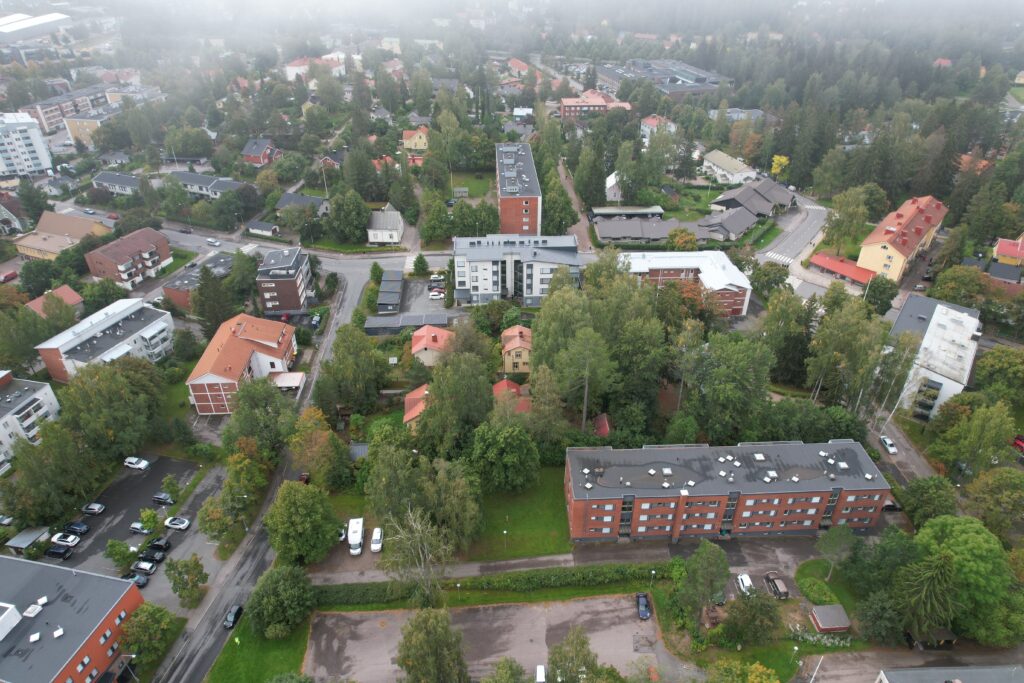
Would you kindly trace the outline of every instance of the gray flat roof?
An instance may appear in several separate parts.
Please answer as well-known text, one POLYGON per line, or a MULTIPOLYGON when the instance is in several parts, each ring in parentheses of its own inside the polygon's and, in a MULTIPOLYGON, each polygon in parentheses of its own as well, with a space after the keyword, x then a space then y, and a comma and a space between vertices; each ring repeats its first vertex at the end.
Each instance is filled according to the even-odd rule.
POLYGON ((818 624, 824 629, 831 628, 849 628, 851 624, 848 616, 844 608, 841 604, 830 604, 826 605, 816 605, 812 607, 812 611, 818 624))
POLYGON ((307 255, 297 248, 282 250, 275 250, 267 253, 258 270, 257 280, 291 280, 295 279, 297 271, 301 269, 308 259, 307 255))
POLYGON ((224 252, 217 252, 195 267, 182 269, 170 280, 163 285, 166 288, 184 291, 191 291, 197 287, 201 268, 206 266, 217 278, 223 278, 230 274, 234 258, 232 254, 224 252))
POLYGON ((529 144, 523 143, 504 142, 495 144, 499 197, 532 197, 541 196, 540 184, 529 144))
POLYGON ((401 303, 402 294, 400 290, 398 291, 380 291, 377 298, 378 305, 396 305, 401 303))
POLYGON ((947 681, 959 681, 963 683, 1024 683, 1024 665, 984 666, 965 665, 953 667, 929 667, 886 669, 881 671, 888 683, 943 683, 947 681))
POLYGON ((774 442, 716 447, 701 445, 647 446, 635 449, 589 448, 567 448, 574 496, 578 499, 620 498, 628 493, 648 497, 678 497, 682 490, 693 496, 726 495, 732 492, 785 494, 824 491, 839 487, 849 490, 889 489, 889 485, 861 445, 851 440, 835 440, 828 443, 774 442))
POLYGON ((591 208, 591 214, 596 217, 613 217, 617 216, 628 217, 641 217, 662 216, 664 213, 664 209, 658 205, 648 207, 630 206, 617 206, 595 207, 591 208))
POLYGON ((517 254, 525 262, 546 262, 569 265, 581 265, 575 235, 550 236, 489 235, 485 237, 457 237, 453 239, 453 251, 456 256, 463 256, 471 261, 492 260, 500 260, 511 254, 517 254))
POLYGON ((897 337, 904 332, 912 332, 923 337, 928 327, 936 309, 940 304, 960 312, 968 314, 978 320, 980 314, 979 310, 950 303, 920 295, 912 294, 904 304, 890 332, 892 336, 897 337))
POLYGON ((94 573, 11 557, 0 557, 0 601, 23 613, 30 605, 45 596, 47 600, 36 617, 25 617, 3 638, 0 654, 0 681, 52 681, 70 659, 74 656, 100 623, 133 586, 131 582, 94 573), (37 632, 40 638, 33 643, 28 639, 37 632), (58 627, 64 631, 60 637, 53 637, 58 627))
POLYGON ((679 221, 675 219, 667 220, 617 217, 608 219, 599 219, 594 221, 594 228, 600 240, 617 239, 640 239, 661 241, 667 239, 669 232, 673 229, 680 227, 679 221))
POLYGON ((430 313, 416 314, 408 313, 395 316, 368 316, 364 325, 365 328, 387 328, 400 329, 406 327, 419 327, 425 325, 431 325, 445 327, 450 323, 447 313, 440 312, 438 313, 430 313))
POLYGON ((404 283, 402 280, 395 280, 382 280, 379 290, 380 293, 391 292, 396 292, 401 293, 404 283))
POLYGON ((44 387, 48 386, 46 383, 16 378, 12 378, 11 382, 0 389, 0 419, 17 412, 33 399, 38 391, 44 387))
POLYGON ((63 354, 65 358, 80 362, 87 363, 103 355, 125 340, 136 334, 164 316, 165 312, 145 306, 137 311, 113 323, 100 333, 95 334, 63 354))

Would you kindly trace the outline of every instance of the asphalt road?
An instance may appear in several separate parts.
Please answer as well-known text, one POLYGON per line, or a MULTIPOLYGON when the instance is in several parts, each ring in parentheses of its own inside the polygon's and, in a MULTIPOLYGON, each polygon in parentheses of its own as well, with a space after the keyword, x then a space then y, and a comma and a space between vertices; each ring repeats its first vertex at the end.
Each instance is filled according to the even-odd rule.
POLYGON ((795 208, 776 218, 776 223, 783 229, 783 233, 765 248, 757 253, 758 262, 774 261, 787 266, 797 259, 802 251, 823 228, 827 215, 827 209, 805 197, 797 195, 795 208))

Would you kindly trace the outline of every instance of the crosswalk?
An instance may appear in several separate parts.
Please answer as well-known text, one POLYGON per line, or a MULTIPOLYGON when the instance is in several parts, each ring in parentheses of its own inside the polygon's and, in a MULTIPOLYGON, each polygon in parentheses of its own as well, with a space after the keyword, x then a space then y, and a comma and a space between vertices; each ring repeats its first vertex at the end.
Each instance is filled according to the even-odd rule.
POLYGON ((767 259, 787 266, 792 263, 795 259, 792 257, 784 255, 774 251, 770 251, 765 254, 765 256, 767 259))
POLYGON ((417 254, 408 254, 405 261, 404 272, 411 273, 414 269, 414 262, 416 258, 417 254))

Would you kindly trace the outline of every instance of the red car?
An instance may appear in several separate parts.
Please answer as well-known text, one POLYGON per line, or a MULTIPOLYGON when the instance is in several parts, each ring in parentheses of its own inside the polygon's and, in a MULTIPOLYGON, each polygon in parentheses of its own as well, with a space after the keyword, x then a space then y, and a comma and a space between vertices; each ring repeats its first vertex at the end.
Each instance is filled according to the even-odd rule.
POLYGON ((18 274, 16 271, 9 271, 0 276, 0 283, 6 283, 11 281, 17 278, 18 274))
POLYGON ((107 218, 110 219, 115 220, 119 220, 120 217, 118 213, 112 212, 107 214, 107 218))
POLYGON ((1019 434, 1014 437, 1012 444, 1016 449, 1022 453, 1024 453, 1024 435, 1019 434))

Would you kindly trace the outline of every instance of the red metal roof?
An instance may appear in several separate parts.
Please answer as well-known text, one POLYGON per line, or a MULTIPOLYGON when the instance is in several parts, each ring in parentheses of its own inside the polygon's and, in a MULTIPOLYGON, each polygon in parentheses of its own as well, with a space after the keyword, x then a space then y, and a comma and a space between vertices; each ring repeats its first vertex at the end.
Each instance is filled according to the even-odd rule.
POLYGON ((1011 240, 1003 238, 998 239, 995 249, 995 253, 998 258, 1000 256, 1015 259, 1024 259, 1024 234, 1016 240, 1011 240))
POLYGON ((816 253, 810 258, 810 263, 826 271, 840 275, 854 282, 865 285, 877 274, 869 269, 858 266, 853 262, 841 257, 830 256, 823 253, 816 253))
POLYGON ((874 230, 863 240, 862 245, 867 245, 885 242, 906 257, 910 257, 928 233, 937 229, 948 212, 948 208, 940 201, 931 196, 909 198, 897 210, 892 212, 882 219, 874 230))

